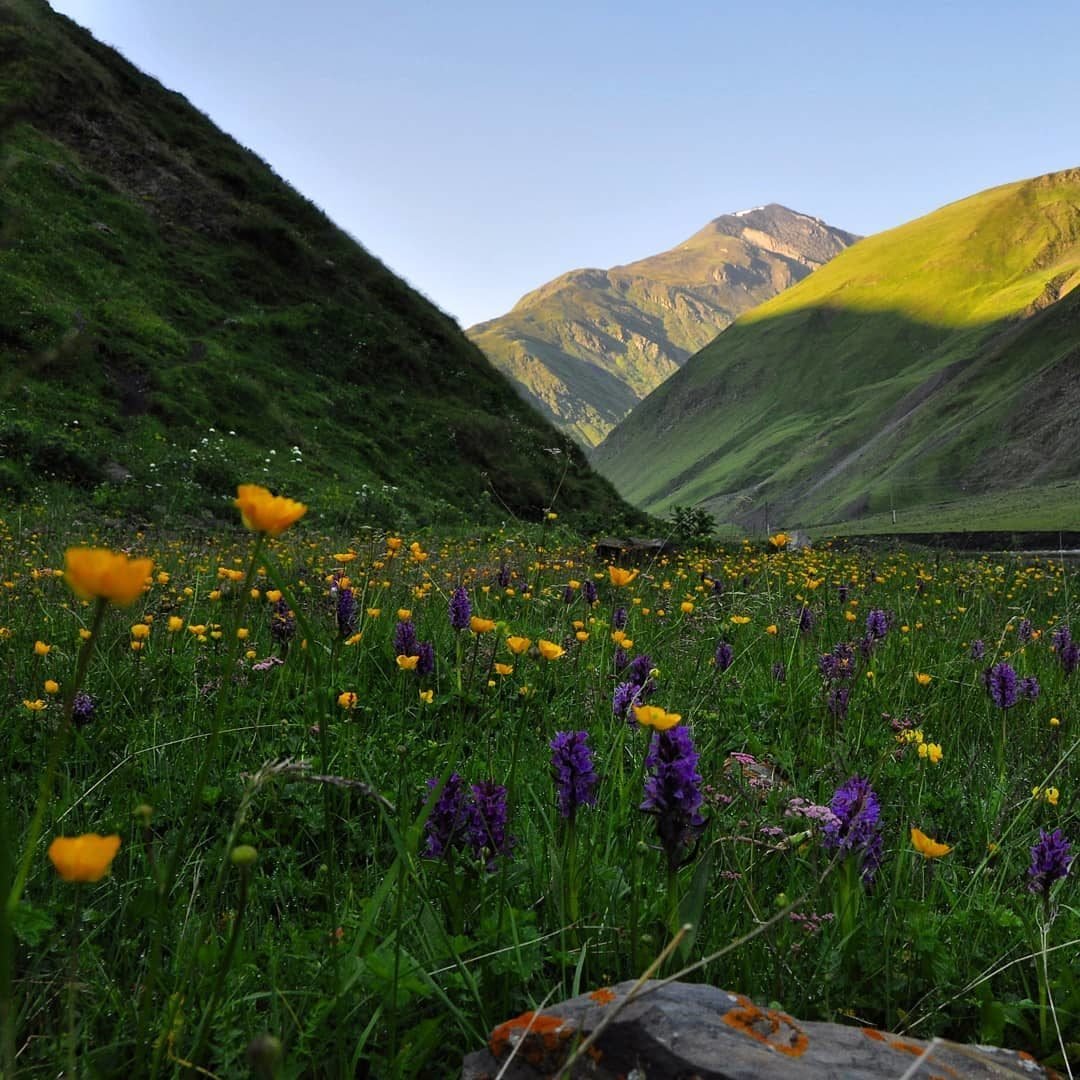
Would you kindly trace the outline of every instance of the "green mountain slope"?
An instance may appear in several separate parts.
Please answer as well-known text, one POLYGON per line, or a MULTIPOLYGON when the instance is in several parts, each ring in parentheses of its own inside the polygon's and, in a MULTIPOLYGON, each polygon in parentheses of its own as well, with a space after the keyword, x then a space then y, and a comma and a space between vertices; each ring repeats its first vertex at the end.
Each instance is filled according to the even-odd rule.
POLYGON ((642 399, 733 321, 735 317, 801 280, 858 238, 815 219, 775 204, 716 218, 687 241, 666 252, 608 270, 585 269, 567 273, 523 297, 507 315, 472 327, 467 332, 494 364, 515 382, 523 396, 557 425, 588 446, 594 445, 642 399))
POLYGON ((630 500, 655 512, 677 503, 703 505, 724 520, 761 523, 768 507, 772 522, 807 523, 838 520, 869 512, 991 495, 1078 477, 1080 444, 1080 277, 1080 170, 1070 170, 989 190, 883 234, 864 239, 796 287, 739 319, 623 421, 596 451, 595 462, 630 500))
POLYGON ((165 89, 39 0, 5 0, 0 11, 0 496, 27 498, 43 485, 70 484, 106 510, 153 515, 222 506, 237 480, 275 484, 331 513, 363 520, 492 520, 513 513, 536 518, 558 493, 557 508, 604 517, 626 509, 608 484, 591 471, 579 450, 524 403, 450 319, 398 279, 318 210, 180 96, 165 89))

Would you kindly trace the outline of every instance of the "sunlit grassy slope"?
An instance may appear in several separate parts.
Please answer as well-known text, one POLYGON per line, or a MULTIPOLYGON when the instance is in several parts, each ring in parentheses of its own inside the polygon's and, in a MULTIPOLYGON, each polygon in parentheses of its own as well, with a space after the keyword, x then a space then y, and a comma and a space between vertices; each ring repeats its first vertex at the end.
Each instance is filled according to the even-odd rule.
MULTIPOLYGON (((765 517, 800 524, 848 519, 891 507, 914 507, 1048 485, 1078 475, 1080 392, 1080 266, 1080 169, 997 187, 855 245, 800 284, 741 318, 636 409, 597 449, 594 459, 627 498, 655 512, 680 504, 700 504, 724 519, 760 524, 765 517)), ((1064 499, 1050 517, 1070 517, 1070 501, 1064 499)))
POLYGON ((541 514, 559 491, 556 509, 604 521, 625 509, 608 484, 591 471, 578 449, 526 406, 452 321, 395 276, 315 207, 189 104, 38 0, 4 0, 0 19, 0 498, 25 500, 64 483, 107 511, 149 515, 223 506, 236 480, 260 480, 359 520, 468 521, 541 514))

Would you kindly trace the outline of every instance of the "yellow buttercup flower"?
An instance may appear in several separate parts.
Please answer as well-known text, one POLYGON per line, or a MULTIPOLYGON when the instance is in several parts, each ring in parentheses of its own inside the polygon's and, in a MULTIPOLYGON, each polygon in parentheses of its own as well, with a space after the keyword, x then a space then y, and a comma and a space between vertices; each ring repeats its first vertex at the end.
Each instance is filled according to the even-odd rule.
POLYGON ((669 713, 659 706, 641 705, 633 707, 635 718, 641 725, 651 727, 661 731, 667 730, 679 724, 682 718, 680 714, 669 713))
POLYGON ((357 705, 358 698, 356 692, 347 691, 342 693, 338 696, 337 703, 342 709, 349 710, 353 709, 357 705))
POLYGON ((733 615, 730 620, 732 624, 739 625, 747 625, 751 620, 750 616, 738 615, 733 615))
POLYGON ((74 547, 67 550, 65 556, 65 578, 71 590, 84 599, 104 599, 119 606, 130 606, 144 591, 153 568, 153 559, 131 559, 125 554, 99 548, 74 547))
POLYGON ((524 653, 528 650, 532 643, 531 639, 519 636, 511 636, 506 639, 507 648, 515 655, 520 655, 524 653))
POLYGON ((495 672, 501 676, 507 676, 513 673, 513 665, 495 662, 494 667, 495 672))
POLYGON ((541 655, 545 659, 551 661, 555 660, 564 655, 565 650, 556 643, 543 639, 539 639, 537 643, 537 647, 541 655))
POLYGON ((680 605, 681 612, 685 614, 689 614, 693 612, 694 608, 694 604, 689 601, 683 601, 680 605))
POLYGON ((307 510, 307 506, 292 499, 274 495, 266 488, 253 484, 238 485, 237 494, 234 504, 240 510, 244 525, 251 530, 265 533, 270 536, 277 536, 303 516, 307 510))
POLYGON ((44 689, 47 694, 54 695, 58 693, 60 689, 59 683, 51 679, 46 679, 44 682, 44 689))
POLYGON ((416 669, 420 658, 419 655, 397 655, 396 660, 397 666, 402 670, 406 670, 411 671, 416 669))
POLYGON ((48 856, 61 878, 68 882, 98 882, 108 873, 121 844, 120 835, 101 836, 97 834, 86 834, 76 837, 55 837, 48 849, 48 856))
POLYGON ((494 620, 486 619, 475 615, 470 617, 469 627, 472 632, 476 634, 486 633, 494 630, 496 624, 494 620))
POLYGON ((920 672, 915 674, 915 681, 921 686, 928 686, 932 680, 932 676, 927 673, 920 672))
POLYGON ((947 854, 952 850, 951 846, 933 840, 916 827, 911 828, 911 841, 916 850, 927 859, 939 858, 947 854))
POLYGON ((130 631, 132 638, 137 641, 144 640, 149 637, 150 631, 150 626, 145 623, 137 623, 131 626, 130 631))
POLYGON ((1041 800, 1052 806, 1057 806, 1059 801, 1060 795, 1059 790, 1055 787, 1050 787, 1042 788, 1036 785, 1032 790, 1032 796, 1037 800, 1041 800))
POLYGON ((613 586, 620 587, 626 586, 635 580, 639 573, 639 570, 635 569, 631 571, 621 567, 613 566, 608 566, 608 572, 610 581, 613 586))
POLYGON ((175 633, 179 631, 184 627, 184 619, 176 615, 168 617, 167 628, 168 633, 175 633))
POLYGON ((397 618, 402 621, 410 619, 413 610, 406 608, 399 608, 397 611, 397 618))
POLYGON ((776 636, 778 633, 778 628, 777 624, 769 624, 765 629, 765 633, 771 636, 776 636))
POLYGON ((39 640, 34 643, 33 649, 34 655, 43 657, 48 655, 51 651, 52 645, 39 640))
POLYGON ((791 538, 783 532, 779 532, 768 538, 768 543, 774 548, 779 550, 787 545, 791 538))
POLYGON ((434 691, 431 689, 419 691, 419 699, 422 704, 432 704, 434 696, 434 691))
POLYGON ((46 702, 42 699, 28 700, 30 699, 23 699, 23 704, 26 709, 30 711, 43 711, 46 707, 46 702))

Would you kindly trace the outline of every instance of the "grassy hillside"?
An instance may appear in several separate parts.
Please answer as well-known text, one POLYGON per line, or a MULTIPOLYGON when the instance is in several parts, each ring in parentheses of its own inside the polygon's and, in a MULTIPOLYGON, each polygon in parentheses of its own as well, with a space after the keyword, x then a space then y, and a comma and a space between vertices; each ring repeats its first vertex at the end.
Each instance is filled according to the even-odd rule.
POLYGON ((1080 248, 1080 169, 989 190, 856 245, 796 287, 741 318, 631 414, 598 449, 595 461, 629 499, 655 512, 677 503, 702 505, 724 519, 760 525, 767 511, 772 521, 805 524, 849 519, 871 513, 1039 488, 1042 519, 1069 516, 1069 500, 1056 501, 1054 482, 1076 478, 1080 435, 1075 422, 1080 402, 1080 248))
POLYGON ((512 379, 526 400, 588 447, 596 444, 643 398, 742 313, 806 277, 858 238, 807 216, 775 204, 717 218, 683 243, 668 251, 609 270, 585 269, 567 273, 523 297, 509 314, 471 328, 468 332, 496 366, 512 379))
POLYGON ((450 319, 405 285, 255 156, 219 130, 181 96, 165 89, 39 0, 4 0, 0 22, 0 495, 17 501, 68 486, 106 511, 166 516, 221 505, 238 479, 266 482, 316 502, 327 513, 362 520, 465 521, 519 515, 535 518, 549 505, 601 521, 626 509, 573 445, 527 407, 450 319))

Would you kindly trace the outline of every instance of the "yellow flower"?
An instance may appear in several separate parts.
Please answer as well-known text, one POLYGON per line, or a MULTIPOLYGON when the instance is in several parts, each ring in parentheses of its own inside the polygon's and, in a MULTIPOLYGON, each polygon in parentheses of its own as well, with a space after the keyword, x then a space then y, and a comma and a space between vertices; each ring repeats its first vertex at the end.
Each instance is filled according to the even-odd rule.
POLYGON ((575 634, 575 638, 580 642, 586 642, 589 638, 589 633, 583 630, 578 630, 575 634))
POLYGON ((765 629, 765 633, 772 636, 776 636, 778 633, 778 626, 775 624, 769 624, 765 629))
POLYGON ((612 585, 618 587, 626 586, 635 580, 639 573, 638 569, 630 570, 615 566, 608 566, 609 579, 612 585))
POLYGON ((515 655, 520 655, 524 653, 528 650, 532 643, 531 639, 519 636, 511 636, 506 639, 507 648, 515 655))
POLYGON ((131 626, 130 631, 132 638, 138 641, 148 638, 150 631, 150 626, 145 623, 137 623, 131 626))
POLYGON ((79 630, 79 636, 81 640, 88 640, 91 636, 91 632, 88 628, 82 627, 79 630))
POLYGON ((850 622, 854 622, 856 619, 856 614, 852 611, 848 610, 844 613, 846 621, 850 622))
POLYGON ((65 578, 71 590, 84 599, 104 599, 119 606, 128 606, 143 593, 153 568, 153 559, 131 559, 125 554, 98 548, 73 547, 68 549, 65 556, 66 565, 65 578))
POLYGON ((543 639, 539 639, 537 643, 537 648, 544 659, 551 661, 555 660, 564 655, 565 650, 556 643, 543 639))
POLYGON ((1058 804, 1060 796, 1059 790, 1055 787, 1042 788, 1036 785, 1032 790, 1032 795, 1034 799, 1044 801, 1055 808, 1058 804))
POLYGON ((368 607, 366 611, 367 616, 372 619, 378 618, 381 614, 381 608, 375 607, 368 607))
POLYGON ((338 705, 343 709, 348 710, 352 709, 356 706, 358 699, 355 692, 347 691, 339 695, 337 701, 338 705))
POLYGON ((420 658, 419 655, 397 655, 396 660, 397 666, 402 670, 412 671, 416 669, 420 658))
POLYGON ((39 640, 34 643, 33 649, 34 655, 43 657, 48 655, 51 651, 53 645, 51 645, 39 640))
POLYGON ((635 717, 642 726, 649 726, 661 731, 668 730, 681 722, 681 715, 667 712, 660 706, 642 705, 633 707, 635 717))
MULTIPOLYGON (((389 551, 396 552, 401 548, 403 542, 401 538, 391 536, 386 538, 386 544, 389 551)), ((418 544, 414 543, 413 548, 415 550, 419 548, 418 544)))
POLYGON ((419 691, 419 699, 421 703, 430 705, 433 701, 434 693, 432 689, 419 691))
POLYGON ((397 611, 397 618, 401 621, 408 620, 412 614, 412 610, 407 608, 399 608, 397 611))
POLYGON ((54 695, 58 693, 60 689, 59 683, 51 679, 44 680, 44 689, 47 694, 54 695))
POLYGON ((356 558, 356 553, 352 552, 345 552, 343 553, 333 553, 331 557, 335 562, 344 563, 350 562, 356 558))
POLYGON ((102 836, 97 834, 86 834, 76 837, 55 837, 48 849, 48 856, 61 878, 68 882, 98 882, 108 873, 121 844, 119 835, 102 836))
POLYGON ((345 640, 345 646, 353 646, 357 644, 361 641, 363 636, 362 632, 357 632, 345 640))
POLYGON ((264 533, 272 537, 277 536, 303 516, 308 509, 305 505, 291 499, 274 495, 266 488, 253 484, 238 485, 234 506, 240 509, 243 522, 247 528, 264 533))
POLYGON ((184 625, 184 621, 181 617, 173 615, 169 617, 167 624, 167 631, 170 633, 175 633, 182 629, 184 625))
POLYGON ((779 532, 768 538, 768 543, 775 549, 780 549, 786 546, 790 542, 790 537, 783 532, 779 532))
POLYGON ((911 828, 911 841, 916 850, 927 859, 936 859, 948 854, 952 850, 951 846, 933 840, 916 827, 911 828))
POLYGON ((282 594, 280 590, 274 589, 267 591, 265 595, 267 600, 271 603, 276 604, 282 599, 282 594))
POLYGON ((546 519, 549 521, 554 521, 558 519, 558 514, 554 512, 548 512, 546 515, 546 519))
POLYGON ((498 662, 494 664, 494 671, 501 676, 507 676, 513 673, 513 665, 498 662))
POLYGON ((751 620, 750 616, 738 615, 733 615, 730 620, 732 624, 739 625, 743 625, 748 624, 751 620))
POLYGON ((685 601, 681 603, 680 608, 681 612, 685 614, 689 614, 693 612, 694 608, 694 604, 689 601, 685 601))
POLYGON ((1061 720, 1057 717, 1051 717, 1049 720, 1049 725, 1052 727, 1056 727, 1060 726, 1061 720))
POLYGON ((470 630, 476 634, 486 633, 494 630, 496 624, 494 620, 486 619, 475 615, 470 617, 470 630))
POLYGON ((920 672, 915 674, 915 681, 921 686, 928 686, 932 680, 932 676, 930 674, 920 672))
POLYGON ((190 633, 196 636, 200 636, 205 634, 207 629, 206 625, 202 624, 189 624, 188 629, 190 633))
POLYGON ((46 702, 41 699, 29 700, 24 698, 23 703, 24 707, 30 711, 43 711, 46 707, 46 702))
POLYGON ((236 635, 237 639, 242 641, 248 639, 250 632, 249 628, 243 627, 239 627, 236 631, 236 635))
POLYGON ((932 743, 927 743, 919 741, 918 752, 920 758, 927 759, 934 765, 939 764, 943 757, 943 753, 940 744, 932 743))

